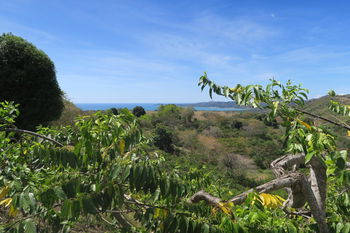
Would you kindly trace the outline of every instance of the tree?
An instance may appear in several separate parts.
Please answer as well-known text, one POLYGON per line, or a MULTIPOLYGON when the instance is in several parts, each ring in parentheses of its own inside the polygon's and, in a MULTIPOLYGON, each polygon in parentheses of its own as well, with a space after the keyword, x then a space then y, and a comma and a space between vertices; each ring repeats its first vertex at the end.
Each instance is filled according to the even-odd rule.
POLYGON ((170 129, 170 128, 166 126, 158 123, 155 129, 154 144, 161 149, 165 151, 170 153, 174 152, 174 148, 173 146, 174 140, 175 134, 174 136, 174 131, 170 129))
MULTIPOLYGON (((268 110, 267 120, 272 121, 279 117, 281 125, 285 127, 285 152, 290 153, 277 159, 271 163, 271 167, 276 177, 276 179, 236 196, 233 197, 227 202, 235 204, 243 203, 249 193, 256 191, 260 193, 265 193, 284 188, 289 193, 288 198, 284 203, 285 208, 291 208, 300 209, 307 203, 309 206, 311 214, 315 219, 317 223, 319 232, 329 232, 329 227, 327 223, 326 207, 327 183, 329 177, 334 178, 338 176, 349 176, 349 173, 344 170, 350 164, 346 162, 347 155, 347 151, 337 151, 335 141, 335 137, 323 127, 319 127, 311 121, 307 123, 303 119, 304 114, 336 125, 346 129, 350 132, 350 126, 337 122, 328 119, 303 110, 304 104, 307 97, 308 90, 300 87, 302 85, 294 85, 289 81, 284 85, 277 81, 272 79, 270 84, 265 88, 260 85, 253 85, 243 86, 239 84, 232 88, 225 86, 220 86, 208 79, 206 73, 201 77, 198 85, 203 89, 208 86, 209 88, 209 96, 212 97, 212 93, 224 96, 234 101, 241 106, 248 106, 268 110), (309 176, 297 170, 300 166, 310 168, 309 176)), ((220 205, 222 200, 207 193, 202 190, 192 196, 190 201, 194 203, 204 200, 211 205, 220 205)), ((330 109, 338 113, 345 115, 350 115, 349 106, 343 106, 335 101, 331 101, 330 109)), ((338 181, 338 185, 345 185, 343 177, 338 181)), ((342 192, 340 189, 340 195, 350 190, 346 187, 342 192)), ((336 95, 333 91, 329 95, 336 95)))
POLYGON ((63 94, 57 82, 54 64, 44 52, 38 49, 32 44, 20 37, 9 34, 4 34, 0 36, 0 101, 13 101, 19 105, 20 114, 16 122, 17 127, 31 130, 40 124, 45 125, 49 122, 59 118, 64 108, 63 99, 63 94))
POLYGON ((146 113, 145 109, 141 106, 135 106, 132 111, 132 112, 136 117, 140 117, 146 114, 146 113))
POLYGON ((119 113, 118 109, 117 109, 113 107, 109 109, 114 115, 118 115, 119 113))
MULTIPOLYGON (((0 103, 0 211, 0 232, 110 232, 132 232, 201 233, 205 232, 218 233, 240 233, 298 232, 315 233, 317 229, 307 207, 303 211, 287 207, 302 205, 305 200, 304 194, 312 194, 305 198, 310 205, 312 215, 319 210, 313 210, 313 189, 318 188, 319 184, 310 185, 314 172, 298 173, 295 164, 302 162, 315 171, 312 160, 318 161, 319 156, 315 154, 305 156, 301 154, 283 156, 272 164, 277 179, 231 198, 230 187, 225 187, 225 181, 216 176, 211 171, 206 172, 196 167, 185 167, 185 170, 179 170, 179 164, 169 160, 174 165, 170 167, 164 163, 165 158, 148 147, 149 140, 143 135, 135 116, 125 109, 121 109, 118 116, 101 112, 80 118, 71 127, 51 128, 41 128, 38 132, 22 131, 24 135, 20 142, 10 139, 18 129, 10 128, 10 132, 2 132, 12 125, 18 115, 16 108, 11 102, 0 103), (276 195, 264 193, 290 186, 291 197, 287 199, 285 206, 280 208, 285 200, 276 195), (204 200, 211 204, 190 204, 204 200), (196 192, 200 189, 208 191, 196 192)), ((350 171, 345 169, 350 163, 346 161, 346 152, 337 152, 331 151, 326 155, 327 175, 327 223, 334 232, 349 233, 350 225, 350 207, 349 194, 350 171)), ((299 119, 296 129, 299 134, 305 132, 320 133, 312 126, 299 119)), ((334 106, 336 112, 350 114, 348 106, 344 109, 334 106)), ((294 141, 293 136, 288 144, 297 149, 296 142, 305 145, 305 141, 294 141)), ((325 144, 327 137, 314 140, 321 146, 325 144)), ((292 137, 295 129, 290 129, 288 135, 292 137)))
POLYGON ((158 122, 162 122, 164 124, 168 126, 173 126, 177 125, 181 123, 181 110, 182 108, 174 104, 169 104, 165 105, 161 105, 158 107, 157 114, 158 118, 157 119, 158 122))

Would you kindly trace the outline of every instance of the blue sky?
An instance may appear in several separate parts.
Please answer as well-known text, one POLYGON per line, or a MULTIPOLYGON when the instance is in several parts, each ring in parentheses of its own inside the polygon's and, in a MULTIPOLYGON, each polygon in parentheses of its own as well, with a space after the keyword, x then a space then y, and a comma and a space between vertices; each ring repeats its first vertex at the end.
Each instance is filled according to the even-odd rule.
MULTIPOLYGON (((0 32, 11 32, 26 39, 47 53, 55 63, 58 82, 68 97, 76 103, 106 103, 110 102, 129 103, 174 102, 172 103, 205 101, 209 100, 208 94, 200 91, 197 86, 198 78, 206 71, 211 79, 222 85, 266 83, 272 77, 282 81, 290 79, 295 83, 301 83, 310 90, 311 97, 318 97, 326 94, 330 88, 341 94, 350 93, 350 29, 349 3, 337 1, 217 1, 201 0, 156 1, 78 0, 0 0, 0 32)), ((224 100, 215 96, 214 100, 224 100)))

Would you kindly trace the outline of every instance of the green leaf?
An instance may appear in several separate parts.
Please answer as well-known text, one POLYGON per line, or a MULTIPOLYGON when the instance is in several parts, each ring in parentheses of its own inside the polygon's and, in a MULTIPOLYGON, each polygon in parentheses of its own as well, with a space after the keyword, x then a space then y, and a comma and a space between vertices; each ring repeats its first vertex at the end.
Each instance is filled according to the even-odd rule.
POLYGON ((48 190, 42 193, 41 193, 40 197, 41 201, 44 206, 49 208, 50 207, 54 204, 56 197, 55 193, 53 189, 48 189, 48 190))
POLYGON ((182 216, 180 220, 180 222, 179 226, 182 233, 187 233, 189 229, 188 230, 189 226, 189 221, 187 217, 183 216, 182 216))
POLYGON ((210 232, 210 228, 208 224, 203 224, 202 228, 202 232, 205 233, 209 233, 210 232))
POLYGON ((126 179, 128 179, 130 174, 131 166, 130 164, 128 167, 126 167, 123 173, 122 178, 122 182, 126 181, 126 179))
POLYGON ((339 157, 339 159, 338 157, 336 161, 336 165, 339 169, 343 170, 345 168, 346 162, 343 158, 339 157))
POLYGON ((120 168, 121 167, 117 164, 114 164, 111 169, 109 177, 110 180, 113 180, 119 176, 120 168))
POLYGON ((344 233, 349 233, 350 231, 350 223, 346 223, 344 226, 344 227, 341 232, 344 233))
POLYGON ((27 219, 26 221, 25 219, 24 226, 24 233, 35 233, 37 232, 36 225, 32 219, 27 219))
POLYGON ((92 200, 88 198, 84 198, 83 200, 82 198, 82 203, 83 211, 87 214, 95 214, 97 213, 96 208, 92 200))
POLYGON ((336 233, 340 233, 344 226, 343 224, 339 222, 336 226, 336 233))
POLYGON ((157 189, 156 190, 153 195, 153 198, 152 198, 155 203, 159 198, 160 193, 160 189, 159 188, 157 189))
POLYGON ((29 197, 27 193, 21 193, 19 199, 19 206, 26 212, 28 212, 29 211, 31 202, 29 197))
POLYGON ((297 233, 297 229, 292 223, 288 223, 287 225, 288 233, 297 233))
POLYGON ((74 219, 78 219, 78 218, 80 214, 81 207, 80 202, 79 200, 74 200, 72 206, 72 216, 74 219))
POLYGON ((72 210, 71 212, 72 206, 72 201, 68 199, 66 200, 65 201, 61 210, 61 214, 64 219, 70 219, 72 216, 72 210))
POLYGON ((317 152, 313 151, 311 152, 306 154, 305 159, 305 163, 308 163, 313 157, 316 153, 317 152))
POLYGON ((62 188, 63 187, 55 187, 54 190, 54 192, 58 199, 63 200, 65 200, 67 197, 62 188))
POLYGON ((332 97, 336 96, 336 94, 334 90, 330 90, 329 92, 328 90, 328 95, 332 97))

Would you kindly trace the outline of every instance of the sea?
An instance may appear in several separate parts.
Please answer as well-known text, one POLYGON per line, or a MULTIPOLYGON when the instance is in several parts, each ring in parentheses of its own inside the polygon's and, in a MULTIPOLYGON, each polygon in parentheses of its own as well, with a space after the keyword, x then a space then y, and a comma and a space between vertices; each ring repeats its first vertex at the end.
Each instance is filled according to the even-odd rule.
MULTIPOLYGON (((131 110, 136 106, 141 106, 147 111, 156 111, 160 105, 165 105, 169 103, 75 103, 76 106, 83 110, 106 110, 112 108, 126 108, 131 110)), ((193 106, 194 110, 201 111, 245 111, 248 109, 234 108, 230 108, 210 107, 194 107, 193 106)), ((180 103, 176 103, 174 104, 183 107, 187 107, 180 103)))

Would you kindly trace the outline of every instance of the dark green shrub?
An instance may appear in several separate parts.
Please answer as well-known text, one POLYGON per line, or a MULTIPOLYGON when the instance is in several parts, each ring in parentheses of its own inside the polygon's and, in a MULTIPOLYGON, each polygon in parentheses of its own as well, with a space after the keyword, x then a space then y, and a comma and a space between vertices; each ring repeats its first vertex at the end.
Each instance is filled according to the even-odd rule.
POLYGON ((170 153, 174 152, 174 147, 173 142, 174 144, 175 134, 173 130, 172 130, 168 127, 164 125, 160 124, 158 124, 155 129, 154 134, 154 145, 163 150, 170 153))
POLYGON ((231 179, 236 183, 241 185, 245 187, 250 187, 250 188, 258 186, 259 184, 258 182, 254 180, 247 177, 244 171, 237 169, 227 170, 227 176, 231 179))
POLYGON ((243 122, 236 119, 232 117, 233 118, 224 118, 219 121, 219 125, 221 129, 225 130, 229 130, 236 129, 238 130, 242 129, 243 125, 243 122))
POLYGON ((119 114, 118 109, 117 109, 113 107, 114 108, 110 108, 110 110, 114 115, 118 115, 119 114))
POLYGON ((141 106, 137 106, 133 108, 132 112, 136 117, 140 117, 146 114, 146 113, 145 109, 141 106))
POLYGON ((17 36, 10 34, 4 34, 0 36, 0 101, 13 101, 19 105, 20 114, 16 122, 17 127, 32 130, 40 124, 45 125, 49 122, 59 118, 64 108, 62 92, 57 82, 54 64, 46 54, 27 41, 17 36))

